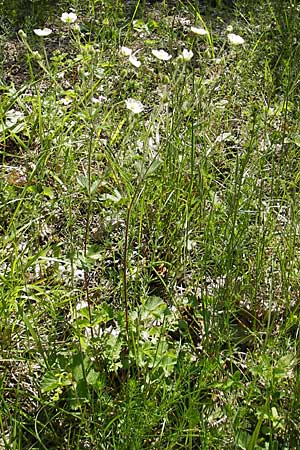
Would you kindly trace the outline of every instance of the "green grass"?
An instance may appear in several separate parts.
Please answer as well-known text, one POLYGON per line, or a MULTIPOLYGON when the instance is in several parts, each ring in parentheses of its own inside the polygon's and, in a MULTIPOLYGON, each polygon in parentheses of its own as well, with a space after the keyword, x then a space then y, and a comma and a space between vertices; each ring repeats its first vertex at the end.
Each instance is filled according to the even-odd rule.
POLYGON ((54 32, 46 38, 37 37, 26 21, 25 33, 13 34, 8 27, 0 42, 2 52, 0 118, 0 211, 0 449, 117 449, 179 449, 294 450, 299 448, 299 251, 299 42, 299 6, 288 1, 237 2, 234 10, 224 6, 203 9, 194 2, 162 2, 153 4, 91 1, 82 6, 80 2, 69 2, 37 28, 50 27, 54 32), (76 24, 63 24, 59 15, 73 7, 78 17, 76 24), (119 51, 122 45, 132 49, 141 66, 137 68, 119 51), (129 97, 142 102, 143 111, 135 115, 125 107, 129 97), (245 39, 244 45, 232 45, 227 38, 230 28, 245 39), (164 49, 173 58, 162 62, 153 55, 154 49, 164 49), (184 48, 194 51, 190 62, 179 58, 184 48), (209 32, 200 36, 190 31, 193 25, 209 32))

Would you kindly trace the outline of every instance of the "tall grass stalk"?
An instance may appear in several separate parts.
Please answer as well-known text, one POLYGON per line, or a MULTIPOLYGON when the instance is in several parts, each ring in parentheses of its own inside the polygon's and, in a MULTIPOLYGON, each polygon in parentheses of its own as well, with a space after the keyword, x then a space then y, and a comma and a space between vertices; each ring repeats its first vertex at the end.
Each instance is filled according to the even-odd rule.
MULTIPOLYGON (((19 79, 10 64, 2 69, 0 139, 0 235, 0 448, 10 449, 148 449, 202 449, 291 450, 299 448, 299 387, 298 364, 299 312, 298 307, 299 223, 299 57, 298 6, 288 1, 237 1, 231 11, 226 3, 204 9, 195 2, 135 2, 132 9, 123 2, 65 2, 66 11, 73 7, 79 19, 68 26, 59 20, 60 12, 46 24, 54 30, 42 43, 45 55, 35 53, 39 44, 28 28, 15 45, 19 64, 25 69, 19 79)), ((14 40, 5 43, 12 49, 14 40)))

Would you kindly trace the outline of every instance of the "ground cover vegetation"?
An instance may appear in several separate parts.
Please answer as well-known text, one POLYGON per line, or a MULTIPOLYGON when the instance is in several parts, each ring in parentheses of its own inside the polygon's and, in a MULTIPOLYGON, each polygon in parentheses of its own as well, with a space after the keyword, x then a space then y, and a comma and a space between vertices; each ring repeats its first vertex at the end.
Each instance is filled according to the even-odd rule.
POLYGON ((236 1, 233 6, 219 1, 217 8, 192 1, 161 2, 75 1, 57 3, 54 10, 43 16, 1 20, 0 183, 0 449, 199 449, 284 450, 299 449, 300 382, 299 377, 299 133, 300 7, 296 1, 236 1))

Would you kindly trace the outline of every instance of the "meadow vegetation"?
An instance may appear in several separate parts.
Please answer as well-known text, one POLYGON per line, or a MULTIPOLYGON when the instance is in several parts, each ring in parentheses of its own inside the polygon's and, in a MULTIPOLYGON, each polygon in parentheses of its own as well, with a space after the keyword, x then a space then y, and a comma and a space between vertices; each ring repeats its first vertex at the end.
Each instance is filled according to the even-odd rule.
POLYGON ((195 1, 158 2, 94 0, 83 2, 72 0, 61 2, 42 24, 27 19, 17 31, 9 20, 1 22, 0 116, 0 449, 108 449, 296 450, 300 448, 299 307, 299 228, 300 136, 299 132, 300 6, 290 0, 247 0, 211 7, 195 1))

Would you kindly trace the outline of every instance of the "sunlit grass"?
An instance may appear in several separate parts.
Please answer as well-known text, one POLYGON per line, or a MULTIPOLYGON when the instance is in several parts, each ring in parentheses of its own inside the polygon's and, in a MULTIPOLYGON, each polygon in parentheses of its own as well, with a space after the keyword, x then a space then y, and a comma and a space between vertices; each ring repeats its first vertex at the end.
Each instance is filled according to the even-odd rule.
POLYGON ((90 2, 84 7, 74 2, 48 21, 19 32, 18 52, 19 64, 27 63, 22 76, 11 83, 13 66, 7 65, 1 86, 0 135, 1 240, 0 249, 0 342, 1 348, 0 449, 93 449, 295 449, 299 447, 298 307, 299 235, 298 184, 299 180, 298 87, 299 63, 297 6, 275 1, 237 4, 233 10, 207 8, 206 13, 193 2, 173 5, 163 1, 148 7, 143 1, 127 7, 123 2, 90 2))

